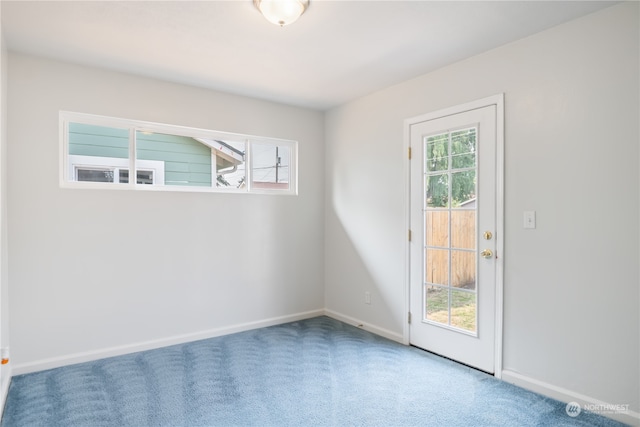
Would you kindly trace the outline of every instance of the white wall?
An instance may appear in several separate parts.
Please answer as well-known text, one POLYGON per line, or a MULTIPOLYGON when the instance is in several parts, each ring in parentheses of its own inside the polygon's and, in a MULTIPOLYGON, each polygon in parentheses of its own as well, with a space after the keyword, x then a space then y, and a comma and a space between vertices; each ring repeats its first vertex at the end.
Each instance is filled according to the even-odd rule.
POLYGON ((10 253, 11 326, 14 372, 22 372, 135 349, 148 342, 153 346, 248 327, 261 325, 270 319, 292 319, 323 308, 323 213, 324 209, 323 156, 323 113, 190 87, 9 53, 8 79, 8 209, 10 253), (167 192, 74 190, 59 188, 58 152, 59 148, 58 111, 72 111, 294 140, 299 141, 299 196, 280 196, 167 192))
POLYGON ((505 92, 505 215, 504 370, 527 383, 539 382, 548 393, 553 388, 577 396, 617 404, 628 404, 636 413, 640 410, 639 375, 639 179, 639 44, 638 3, 633 2, 615 6, 354 101, 326 113, 326 223, 325 272, 327 309, 400 335, 406 318, 405 295, 405 179, 403 140, 403 119, 505 92), (521 225, 524 210, 537 210, 537 230, 524 230, 521 225), (372 292, 372 305, 364 305, 364 291, 372 292))
MULTIPOLYGON (((0 348, 9 348, 9 314, 8 281, 7 208, 7 184, 6 173, 7 158, 6 154, 7 140, 7 52, 0 22, 0 348)), ((4 407, 4 403, 11 376, 11 365, 0 365, 0 408, 4 407)))

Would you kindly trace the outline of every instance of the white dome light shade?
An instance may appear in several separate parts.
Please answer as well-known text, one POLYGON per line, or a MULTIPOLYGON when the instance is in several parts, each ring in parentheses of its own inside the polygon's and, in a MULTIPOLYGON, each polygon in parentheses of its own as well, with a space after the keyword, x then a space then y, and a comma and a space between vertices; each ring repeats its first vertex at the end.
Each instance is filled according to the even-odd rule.
POLYGON ((254 0, 254 4, 260 11, 266 19, 276 25, 283 26, 288 25, 296 21, 304 12, 308 6, 310 0, 254 0))

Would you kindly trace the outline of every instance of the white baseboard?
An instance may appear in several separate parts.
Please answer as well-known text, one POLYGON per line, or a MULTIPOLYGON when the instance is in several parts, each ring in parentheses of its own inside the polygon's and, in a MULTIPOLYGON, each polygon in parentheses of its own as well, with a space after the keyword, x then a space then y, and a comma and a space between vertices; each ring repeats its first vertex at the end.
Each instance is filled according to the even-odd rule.
POLYGON ((0 419, 1 419, 4 409, 11 381, 12 373, 12 368, 8 365, 6 365, 1 368, 2 370, 2 374, 0 386, 0 419))
MULTIPOLYGON (((604 408, 615 406, 613 405, 585 395, 532 378, 510 370, 502 370, 502 380, 526 389, 555 399, 565 403, 574 402, 579 403, 582 408, 592 406, 604 408)), ((634 426, 640 426, 640 413, 630 410, 624 412, 604 411, 593 410, 592 412, 598 413, 603 416, 634 426)), ((629 402, 618 402, 615 404, 625 404, 629 402)))
POLYGON ((210 338, 291 322, 324 315, 325 310, 316 310, 239 324, 203 331, 133 344, 102 349, 94 351, 85 352, 20 364, 13 366, 12 372, 14 376, 80 363, 116 356, 165 347, 210 338))
POLYGON ((336 312, 332 310, 325 309, 325 315, 332 318, 351 325, 355 326, 386 338, 400 343, 404 343, 403 336, 401 333, 396 333, 392 331, 373 325, 352 317, 336 312))

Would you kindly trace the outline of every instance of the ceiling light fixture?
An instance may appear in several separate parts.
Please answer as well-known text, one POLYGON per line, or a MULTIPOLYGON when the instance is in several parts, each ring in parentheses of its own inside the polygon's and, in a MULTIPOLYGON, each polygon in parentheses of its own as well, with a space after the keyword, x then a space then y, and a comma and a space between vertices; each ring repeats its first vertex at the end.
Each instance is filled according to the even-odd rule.
POLYGON ((288 25, 296 21, 306 10, 309 4, 309 0, 254 0, 254 4, 267 20, 272 23, 281 27, 288 25))

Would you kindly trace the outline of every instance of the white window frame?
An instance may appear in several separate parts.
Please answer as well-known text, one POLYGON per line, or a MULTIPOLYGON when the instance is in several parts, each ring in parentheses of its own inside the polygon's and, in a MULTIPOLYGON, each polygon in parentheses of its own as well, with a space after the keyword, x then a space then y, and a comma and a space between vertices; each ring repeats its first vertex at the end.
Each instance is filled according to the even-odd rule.
MULTIPOLYGON (((147 191, 209 192, 222 193, 298 195, 298 141, 223 132, 180 126, 65 111, 59 111, 60 134, 59 185, 63 188, 104 189, 147 191), (215 173, 212 173, 212 187, 164 185, 164 162, 136 160, 136 132, 146 132, 168 134, 193 138, 206 145, 216 149, 202 140, 218 140, 245 144, 245 185, 241 188, 231 188, 217 187, 215 173), (154 185, 137 184, 137 179, 129 179, 129 182, 120 184, 83 181, 75 181, 75 169, 77 157, 96 159, 96 163, 107 158, 97 157, 69 155, 69 123, 78 123, 129 130, 129 159, 109 159, 110 163, 97 163, 93 167, 115 167, 116 162, 119 168, 128 168, 130 177, 137 177, 137 170, 155 170, 158 175, 154 179, 154 185), (253 143, 267 144, 289 147, 291 153, 288 189, 252 188, 252 166, 251 147, 253 143), (162 172, 157 162, 162 164, 162 172)), ((212 164, 212 172, 215 172, 215 164, 212 164)), ((81 164, 91 166, 90 162, 81 164)))
MULTIPOLYGON (((69 165, 68 178, 74 182, 87 182, 77 180, 77 169, 82 168, 97 170, 105 170, 117 172, 121 169, 129 169, 129 159, 93 156, 73 155, 69 155, 69 165)), ((153 182, 151 185, 164 185, 164 162, 160 161, 142 160, 136 160, 136 172, 141 171, 149 171, 153 172, 153 182)), ((114 174, 114 182, 109 184, 115 183, 120 184, 114 174)))

